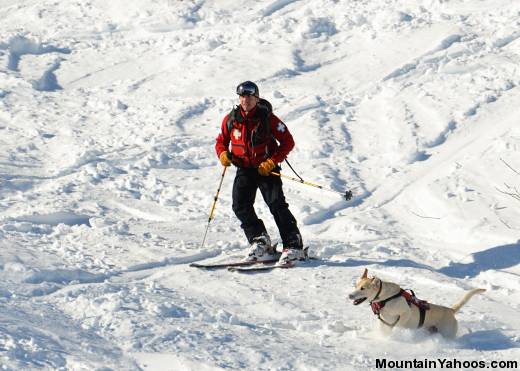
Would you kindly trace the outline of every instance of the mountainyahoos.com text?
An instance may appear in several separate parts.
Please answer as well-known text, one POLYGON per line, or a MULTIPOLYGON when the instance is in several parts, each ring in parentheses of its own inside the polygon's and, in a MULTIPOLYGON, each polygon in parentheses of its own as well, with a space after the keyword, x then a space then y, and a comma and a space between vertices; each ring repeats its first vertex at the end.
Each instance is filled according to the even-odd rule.
POLYGON ((505 361, 491 360, 493 361, 479 360, 469 360, 445 359, 424 359, 420 360, 416 359, 410 360, 391 360, 376 358, 376 369, 474 369, 518 369, 518 361, 514 360, 505 361))

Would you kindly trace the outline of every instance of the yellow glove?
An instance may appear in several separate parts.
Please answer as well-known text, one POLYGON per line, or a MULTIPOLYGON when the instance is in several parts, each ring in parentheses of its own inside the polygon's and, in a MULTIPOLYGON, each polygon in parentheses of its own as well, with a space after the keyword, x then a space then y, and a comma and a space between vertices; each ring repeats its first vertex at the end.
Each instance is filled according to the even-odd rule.
POLYGON ((271 172, 275 167, 276 166, 272 159, 269 158, 263 162, 259 165, 258 170, 259 174, 263 176, 269 176, 271 172))
POLYGON ((222 165, 226 167, 230 166, 231 164, 229 153, 228 151, 222 151, 219 158, 222 165))

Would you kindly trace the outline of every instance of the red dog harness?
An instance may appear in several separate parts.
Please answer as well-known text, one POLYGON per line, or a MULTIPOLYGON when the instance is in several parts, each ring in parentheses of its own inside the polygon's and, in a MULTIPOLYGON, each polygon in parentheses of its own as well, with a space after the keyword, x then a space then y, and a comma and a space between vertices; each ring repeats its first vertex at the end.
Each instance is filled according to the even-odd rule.
POLYGON ((420 318, 418 328, 422 327, 424 323, 425 317, 425 312, 431 308, 428 302, 417 298, 412 290, 410 290, 410 293, 403 289, 402 289, 396 294, 390 297, 380 301, 375 301, 378 297, 381 291, 382 287, 382 281, 380 288, 375 298, 370 303, 372 309, 374 314, 378 316, 378 319, 390 327, 394 327, 397 323, 399 321, 400 317, 392 324, 385 321, 381 318, 381 311, 384 307, 386 303, 397 298, 401 297, 405 298, 406 301, 409 306, 414 305, 418 307, 420 314, 420 318))

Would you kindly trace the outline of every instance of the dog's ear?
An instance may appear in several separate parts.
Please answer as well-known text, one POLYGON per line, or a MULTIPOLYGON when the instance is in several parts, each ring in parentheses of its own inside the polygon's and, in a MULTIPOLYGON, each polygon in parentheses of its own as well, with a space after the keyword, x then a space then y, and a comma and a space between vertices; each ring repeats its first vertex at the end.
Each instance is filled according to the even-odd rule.
POLYGON ((373 287, 378 287, 380 284, 381 280, 379 278, 375 277, 373 277, 370 284, 373 287))
POLYGON ((367 273, 368 275, 368 270, 365 268, 364 272, 361 278, 364 279, 364 278, 368 278, 368 277, 367 273))

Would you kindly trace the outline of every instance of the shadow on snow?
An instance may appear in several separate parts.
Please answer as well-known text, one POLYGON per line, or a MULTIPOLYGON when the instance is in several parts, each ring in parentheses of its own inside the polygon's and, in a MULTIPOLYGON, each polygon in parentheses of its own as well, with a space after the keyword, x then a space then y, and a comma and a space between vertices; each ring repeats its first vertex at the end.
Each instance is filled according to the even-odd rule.
POLYGON ((513 342, 510 338, 503 334, 498 330, 484 330, 480 331, 477 331, 466 334, 457 339, 457 343, 460 344, 459 348, 476 350, 481 351, 489 351, 502 350, 514 348, 519 348, 520 344, 513 342))
POLYGON ((520 264, 520 241, 515 242, 517 243, 506 245, 498 246, 472 254, 473 262, 469 263, 451 263, 446 267, 440 269, 437 271, 448 276, 456 278, 475 277, 482 272, 490 270, 498 270, 508 268, 520 264))
POLYGON ((473 262, 467 263, 455 263, 451 262, 448 266, 437 269, 435 269, 430 266, 407 259, 389 259, 385 260, 369 259, 353 259, 349 258, 344 261, 333 261, 321 260, 317 261, 316 265, 323 265, 341 267, 352 267, 377 264, 389 267, 406 267, 424 269, 434 272, 441 273, 447 276, 455 278, 476 277, 482 272, 490 270, 497 270, 509 268, 514 266, 520 264, 520 240, 513 244, 503 245, 494 247, 472 254, 473 262))

